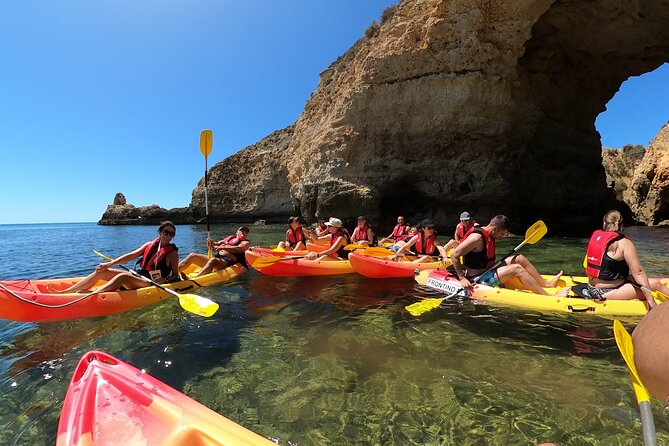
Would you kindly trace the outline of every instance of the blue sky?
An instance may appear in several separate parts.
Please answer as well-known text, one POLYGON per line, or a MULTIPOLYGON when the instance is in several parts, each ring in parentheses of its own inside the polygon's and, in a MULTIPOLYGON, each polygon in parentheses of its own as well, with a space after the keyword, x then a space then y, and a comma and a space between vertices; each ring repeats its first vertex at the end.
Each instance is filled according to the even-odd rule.
MULTIPOLYGON (((0 2, 0 153, 4 168, 0 176, 0 223, 97 221, 116 192, 123 192, 129 202, 137 206, 157 204, 167 208, 188 206, 195 185, 204 172, 204 161, 198 147, 200 129, 211 128, 214 132, 214 147, 209 159, 209 166, 296 120, 319 80, 319 74, 350 47, 393 0, 286 1, 170 0, 77 0, 65 1, 0 2)), ((621 146, 626 143, 646 144, 669 117, 669 70, 643 76, 628 93, 626 84, 597 122, 605 146, 621 146), (640 117, 634 122, 631 109, 640 117)))

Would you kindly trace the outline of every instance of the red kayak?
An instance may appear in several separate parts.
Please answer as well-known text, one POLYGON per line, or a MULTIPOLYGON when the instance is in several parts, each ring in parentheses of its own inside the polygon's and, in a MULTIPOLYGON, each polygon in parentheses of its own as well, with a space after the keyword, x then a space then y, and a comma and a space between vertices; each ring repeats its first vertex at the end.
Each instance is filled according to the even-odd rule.
POLYGON ((99 351, 90 351, 83 356, 76 368, 63 403, 56 442, 56 446, 136 445, 193 446, 237 445, 244 446, 259 445, 266 446, 275 444, 213 411, 171 387, 130 365, 106 353, 99 351))
POLYGON ((349 253, 349 260, 354 270, 364 276, 372 278, 389 278, 414 277, 416 271, 430 270, 444 267, 450 265, 449 261, 447 265, 440 261, 434 262, 414 263, 405 258, 401 261, 392 261, 384 257, 374 256, 367 256, 363 254, 364 250, 349 253))
POLYGON ((260 272, 260 273, 272 276, 309 276, 349 274, 354 272, 349 261, 345 260, 320 261, 303 259, 303 258, 294 259, 286 256, 285 260, 280 256, 270 255, 276 253, 265 253, 257 251, 246 251, 245 255, 247 264, 260 272), (261 268, 255 263, 259 258, 270 259, 274 258, 277 261, 270 264, 264 264, 261 268))
MULTIPOLYGON (((42 322, 101 316, 127 311, 167 300, 177 300, 172 295, 153 286, 149 286, 135 290, 130 290, 96 293, 95 288, 102 286, 105 282, 98 283, 90 293, 75 293, 55 294, 52 290, 62 290, 76 283, 80 278, 67 278, 36 280, 18 280, 0 281, 0 318, 15 321, 42 322)), ((222 283, 244 273, 247 269, 238 263, 227 268, 201 276, 194 280, 187 280, 166 284, 165 287, 180 293, 188 292, 198 288, 222 283)), ((183 273, 190 276, 199 271, 198 267, 193 266, 183 273)))

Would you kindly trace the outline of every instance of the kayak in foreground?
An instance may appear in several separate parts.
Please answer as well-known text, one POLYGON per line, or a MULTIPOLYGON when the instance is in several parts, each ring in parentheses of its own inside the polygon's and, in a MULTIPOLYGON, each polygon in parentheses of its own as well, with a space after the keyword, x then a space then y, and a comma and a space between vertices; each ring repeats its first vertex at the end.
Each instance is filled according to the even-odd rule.
MULTIPOLYGON (((566 297, 539 295, 523 288, 521 283, 515 279, 506 283, 504 288, 500 288, 477 284, 473 286, 472 292, 467 296, 479 303, 510 306, 541 311, 594 314, 600 316, 644 316, 647 312, 645 304, 638 300, 608 300, 602 301, 586 299, 578 297, 566 297)), ((461 287, 459 281, 445 270, 423 270, 414 278, 419 284, 451 294, 456 292, 461 287)), ((548 293, 555 293, 565 287, 587 283, 587 277, 562 276, 556 288, 547 288, 548 293)), ((662 279, 663 283, 669 283, 668 279, 662 279)), ((545 276, 548 280, 551 276, 545 276)))
POLYGON ((371 278, 388 278, 411 277, 415 276, 415 271, 430 270, 438 268, 443 268, 450 265, 450 261, 446 266, 442 261, 418 263, 414 263, 405 258, 401 261, 392 261, 384 257, 364 255, 364 250, 360 250, 349 254, 349 260, 354 270, 364 276, 371 278))
POLYGON ((83 356, 75 370, 64 400, 57 432, 56 446, 137 445, 193 446, 238 445, 242 446, 261 445, 274 445, 270 441, 224 417, 144 372, 104 352, 90 351, 83 356))
MULTIPOLYGON (((153 286, 149 286, 138 289, 100 293, 95 293, 95 288, 105 284, 99 281, 90 293, 78 293, 54 294, 52 290, 62 290, 76 283, 81 277, 56 279, 0 281, 0 318, 16 321, 33 322, 42 322, 101 316, 128 311, 162 301, 177 298, 153 286)), ((230 267, 193 279, 171 283, 163 286, 179 293, 187 292, 198 288, 222 283, 244 273, 247 269, 241 265, 236 264, 230 267)), ((183 272, 190 276, 196 274, 199 268, 193 267, 183 272)))
POLYGON ((289 257, 284 260, 278 256, 273 256, 269 254, 256 251, 245 251, 246 263, 261 273, 272 276, 309 276, 349 274, 354 272, 349 261, 340 260, 324 261, 309 260, 301 258, 293 259, 289 257), (254 266, 254 262, 263 258, 263 262, 254 266))

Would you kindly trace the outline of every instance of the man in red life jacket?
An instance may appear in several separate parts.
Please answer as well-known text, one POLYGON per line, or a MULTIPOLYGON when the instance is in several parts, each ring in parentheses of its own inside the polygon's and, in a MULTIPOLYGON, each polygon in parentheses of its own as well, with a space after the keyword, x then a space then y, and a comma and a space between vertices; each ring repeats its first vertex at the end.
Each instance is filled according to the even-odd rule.
MULTIPOLYGON (((492 270, 488 270, 495 265, 496 240, 507 235, 509 224, 508 217, 501 215, 496 215, 486 227, 474 227, 471 233, 456 247, 451 255, 451 260, 456 274, 464 287, 470 287, 475 282, 491 286, 503 287, 503 284, 512 278, 516 277, 530 290, 537 294, 550 295, 543 287, 551 288, 555 286, 562 275, 562 271, 550 281, 546 281, 538 272, 534 266, 523 255, 515 255, 492 270), (463 262, 459 261, 462 256, 463 262)), ((564 296, 569 292, 569 288, 565 288, 559 293, 564 296)))
POLYGON ((179 270, 185 270, 189 265, 194 264, 201 269, 195 277, 201 276, 217 270, 223 269, 236 263, 239 263, 247 268, 244 252, 250 248, 251 244, 247 237, 250 231, 248 227, 244 226, 238 229, 234 235, 230 235, 217 242, 208 241, 209 246, 215 251, 213 256, 210 260, 206 254, 190 253, 179 265, 179 270))
POLYGON ((388 242, 394 243, 401 240, 405 240, 410 230, 410 225, 406 222, 405 217, 401 215, 397 217, 397 223, 393 229, 390 235, 384 238, 379 242, 382 244, 388 242))
POLYGON ((454 236, 445 246, 447 252, 454 248, 471 232, 475 226, 480 226, 471 216, 467 211, 463 211, 460 216, 460 222, 456 226, 454 236))

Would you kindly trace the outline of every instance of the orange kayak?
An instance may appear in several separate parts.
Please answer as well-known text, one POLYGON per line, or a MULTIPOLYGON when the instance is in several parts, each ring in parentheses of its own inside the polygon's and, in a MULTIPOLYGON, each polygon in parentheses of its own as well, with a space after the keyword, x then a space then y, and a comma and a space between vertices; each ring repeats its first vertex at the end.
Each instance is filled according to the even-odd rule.
POLYGON ((261 436, 233 422, 142 371, 106 353, 99 351, 90 351, 82 357, 75 371, 66 394, 58 427, 56 446, 139 445, 152 445, 175 446, 179 445, 200 446, 233 445, 248 446, 257 445, 266 446, 275 444, 261 436))
MULTIPOLYGON (((91 293, 78 293, 54 294, 52 290, 66 289, 81 279, 76 277, 56 279, 0 281, 0 318, 15 321, 42 322, 101 316, 128 311, 167 300, 176 299, 172 295, 156 287, 150 286, 134 290, 130 290, 100 293, 95 293, 95 288, 102 286, 104 282, 96 283, 91 293)), ((238 263, 230 267, 194 279, 166 284, 165 287, 181 293, 190 292, 197 288, 222 283, 244 273, 247 269, 238 263)), ((199 268, 193 267, 193 269, 185 272, 190 275, 195 273, 199 268)))
POLYGON ((348 260, 341 260, 323 261, 309 260, 301 258, 295 259, 288 257, 284 260, 280 260, 280 256, 272 256, 273 253, 264 253, 255 251, 246 251, 245 255, 247 264, 263 274, 274 276, 308 276, 348 274, 355 273, 348 260), (266 266, 260 267, 254 266, 254 262, 262 257, 270 258, 274 257, 277 261, 266 266))
POLYGON ((413 263, 405 258, 403 261, 395 261, 389 260, 383 257, 367 256, 359 252, 354 252, 349 255, 349 260, 354 270, 364 276, 372 278, 388 278, 413 277, 416 271, 430 270, 450 265, 445 265, 440 261, 435 262, 413 263))

